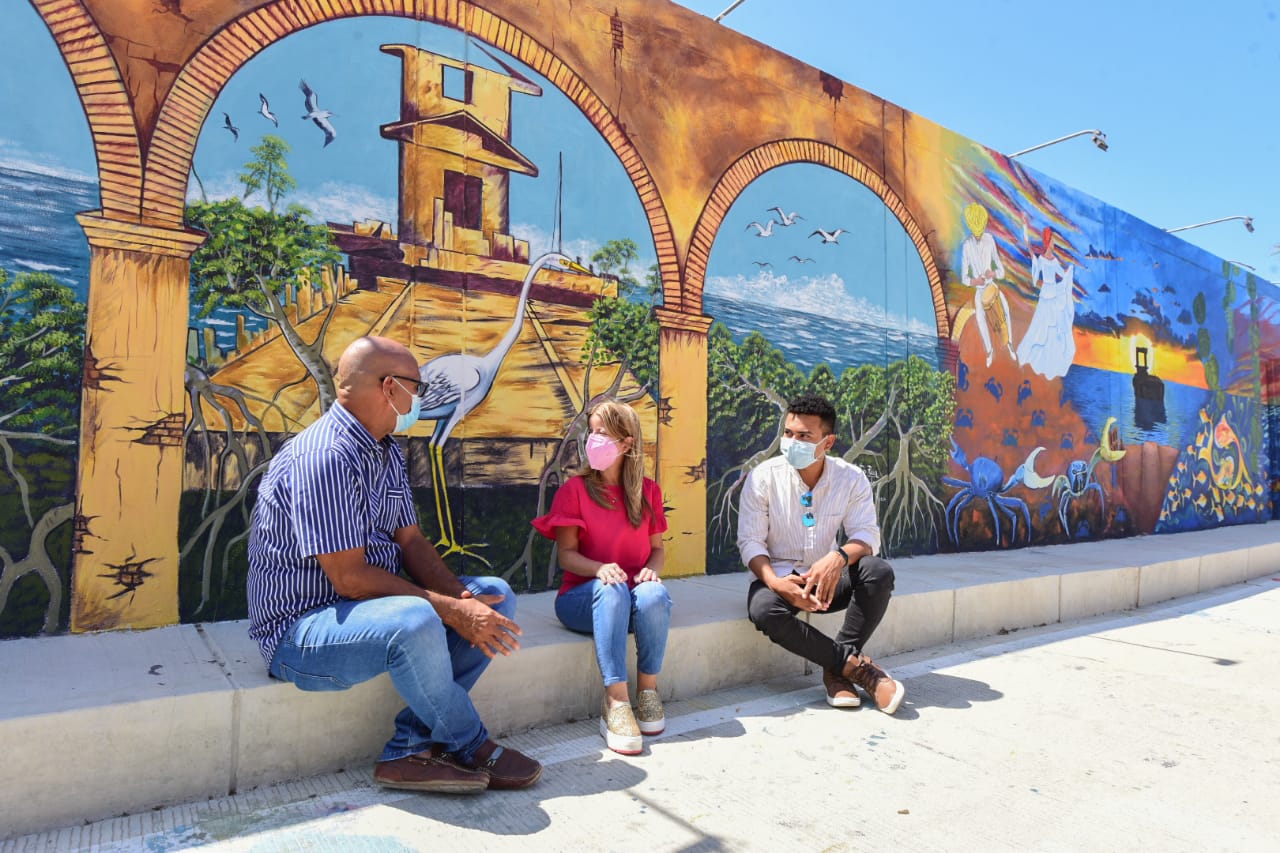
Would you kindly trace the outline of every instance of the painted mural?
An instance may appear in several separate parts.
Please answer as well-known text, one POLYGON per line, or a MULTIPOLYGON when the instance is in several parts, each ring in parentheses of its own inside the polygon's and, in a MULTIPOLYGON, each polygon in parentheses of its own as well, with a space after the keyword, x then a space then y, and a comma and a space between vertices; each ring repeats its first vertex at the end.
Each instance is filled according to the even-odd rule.
POLYGON ((390 335, 412 348, 434 393, 404 441, 422 526, 454 569, 500 573, 522 591, 556 586, 555 552, 529 525, 578 461, 586 411, 605 395, 625 400, 640 412, 655 473, 668 499, 669 575, 741 571, 733 544, 738 494, 748 471, 776 451, 787 398, 816 390, 837 404, 840 454, 869 472, 889 555, 1011 548, 1264 521, 1275 507, 1280 308, 1276 288, 1112 207, 670 3, 623 0, 606 10, 571 3, 453 2, 231 2, 32 2, 13 17, 30 60, 3 83, 16 122, 0 137, 0 637, 244 618, 245 535, 258 481, 278 448, 333 403, 336 356, 358 335, 390 335), (712 45, 725 67, 696 62, 680 44, 712 45), (754 84, 727 90, 718 84, 724 67, 754 84))

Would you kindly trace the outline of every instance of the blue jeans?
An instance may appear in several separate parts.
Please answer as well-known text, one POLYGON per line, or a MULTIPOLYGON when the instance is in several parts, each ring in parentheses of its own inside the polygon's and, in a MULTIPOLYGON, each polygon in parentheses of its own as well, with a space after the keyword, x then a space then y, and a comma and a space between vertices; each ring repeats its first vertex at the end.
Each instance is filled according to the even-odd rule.
MULTIPOLYGON (((361 601, 345 600, 302 614, 283 637, 268 668, 271 675, 307 691, 337 691, 389 672, 394 686, 408 705, 395 719, 395 732, 378 761, 390 761, 421 752, 437 744, 467 762, 489 736, 468 694, 490 661, 484 654, 443 623, 433 606, 425 600, 414 596, 393 596, 361 601)), ((514 617, 516 599, 506 581, 494 577, 460 578, 473 595, 495 594, 506 597, 493 608, 508 618, 514 617)))
POLYGON ((671 599, 664 585, 656 582, 644 582, 631 589, 622 583, 605 585, 593 579, 558 595, 555 604, 556 615, 565 626, 575 632, 593 635, 597 659, 606 687, 627 680, 626 655, 627 634, 632 629, 636 636, 638 672, 657 675, 662 667, 670 622, 671 599))

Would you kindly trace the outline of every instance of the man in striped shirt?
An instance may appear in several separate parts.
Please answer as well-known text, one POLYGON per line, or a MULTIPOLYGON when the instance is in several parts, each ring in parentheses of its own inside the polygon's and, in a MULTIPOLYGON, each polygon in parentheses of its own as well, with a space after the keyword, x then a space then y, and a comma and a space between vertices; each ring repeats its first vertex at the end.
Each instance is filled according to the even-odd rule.
POLYGON ((336 376, 338 402, 277 452, 259 488, 250 532, 248 591, 251 636, 258 642, 270 674, 308 691, 342 690, 387 671, 408 706, 396 717, 394 734, 375 766, 374 780, 387 787, 454 793, 532 786, 542 772, 538 762, 490 740, 468 693, 492 658, 518 650, 520 629, 512 620, 516 599, 502 579, 455 577, 419 529, 402 451, 391 436, 416 422, 423 392, 414 355, 397 341, 366 336, 353 342, 341 355, 336 376))
POLYGON ((791 401, 784 418, 781 454, 762 463, 750 472, 740 498, 737 545, 743 561, 756 577, 748 591, 748 618, 776 644, 821 666, 827 702, 834 707, 857 707, 861 702, 854 685, 862 688, 882 712, 895 714, 906 692, 902 684, 891 678, 862 651, 887 610, 895 576, 889 563, 875 556, 881 541, 871 486, 861 469, 838 457, 825 455, 835 444, 835 410, 825 398, 807 394, 791 401), (844 625, 834 640, 796 615, 801 611, 815 613, 845 610, 844 625))

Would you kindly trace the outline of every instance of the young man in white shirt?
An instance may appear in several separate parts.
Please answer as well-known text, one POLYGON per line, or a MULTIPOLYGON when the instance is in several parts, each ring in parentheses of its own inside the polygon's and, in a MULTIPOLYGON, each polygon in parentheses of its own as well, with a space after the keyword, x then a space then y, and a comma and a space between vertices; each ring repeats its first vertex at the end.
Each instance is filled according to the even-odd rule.
POLYGON ((748 615, 754 625, 776 643, 822 667, 827 703, 835 707, 857 707, 861 702, 854 685, 863 688, 880 711, 895 714, 905 694, 905 688, 861 652, 887 610, 895 576, 889 563, 875 556, 881 541, 871 486, 860 468, 826 453, 835 445, 835 410, 827 399, 809 394, 792 401, 785 415, 781 454, 760 464, 750 474, 741 494, 737 544, 743 561, 756 577, 748 591, 748 615), (845 610, 844 625, 834 640, 796 616, 800 611, 829 612, 845 610), (843 545, 837 538, 843 528, 843 545))

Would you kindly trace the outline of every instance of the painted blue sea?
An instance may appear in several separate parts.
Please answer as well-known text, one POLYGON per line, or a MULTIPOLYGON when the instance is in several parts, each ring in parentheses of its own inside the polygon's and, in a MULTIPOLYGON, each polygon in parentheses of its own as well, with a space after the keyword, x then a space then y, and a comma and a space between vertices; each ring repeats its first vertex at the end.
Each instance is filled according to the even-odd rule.
POLYGON ((742 301, 709 293, 704 295, 704 311, 725 325, 739 344, 751 332, 759 332, 791 361, 807 373, 820 363, 828 364, 837 377, 846 368, 869 364, 883 365, 916 355, 935 367, 939 364, 939 342, 936 336, 876 325, 855 323, 844 317, 832 317, 742 301))
POLYGON ((1127 443, 1153 442, 1181 449, 1199 427, 1198 412, 1209 400, 1209 391, 1164 380, 1164 420, 1153 421, 1140 417, 1136 408, 1131 374, 1073 365, 1063 379, 1063 395, 1074 407, 1095 435, 1109 417, 1117 417, 1122 436, 1127 443))
MULTIPOLYGON (((46 272, 73 289, 82 301, 87 300, 89 273, 89 248, 83 231, 75 218, 76 213, 98 209, 100 202, 96 183, 69 175, 27 171, 0 163, 0 266, 12 275, 27 272, 46 272)), ((218 308, 210 317, 192 321, 192 327, 213 327, 219 347, 229 349, 235 346, 235 312, 218 308)), ((252 332, 265 328, 266 322, 249 315, 245 323, 252 332)))

